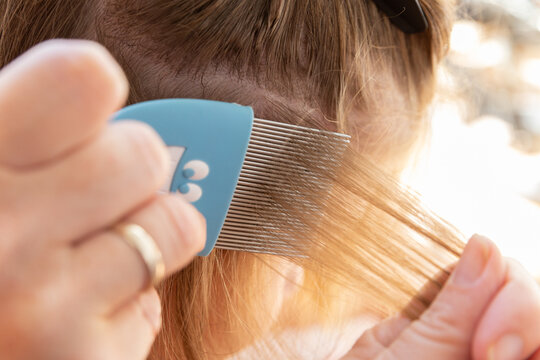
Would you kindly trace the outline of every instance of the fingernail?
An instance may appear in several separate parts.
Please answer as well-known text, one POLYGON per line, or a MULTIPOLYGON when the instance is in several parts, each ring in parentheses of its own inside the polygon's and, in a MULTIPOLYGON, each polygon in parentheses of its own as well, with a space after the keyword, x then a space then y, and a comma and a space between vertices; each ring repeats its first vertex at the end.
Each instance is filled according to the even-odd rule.
POLYGON ((454 280, 458 285, 468 285, 474 283, 482 274, 490 256, 491 250, 490 240, 480 235, 474 235, 467 244, 455 271, 454 280))
POLYGON ((510 334, 501 337, 498 341, 491 346, 488 351, 488 360, 519 360, 522 358, 522 354, 524 345, 522 338, 519 336, 514 334, 510 334))

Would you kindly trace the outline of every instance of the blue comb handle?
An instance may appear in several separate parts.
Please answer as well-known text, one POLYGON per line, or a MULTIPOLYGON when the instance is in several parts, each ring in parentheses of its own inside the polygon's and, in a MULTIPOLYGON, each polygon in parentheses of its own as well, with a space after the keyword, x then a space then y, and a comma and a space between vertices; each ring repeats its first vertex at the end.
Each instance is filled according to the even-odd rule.
POLYGON ((249 107, 224 102, 190 99, 167 99, 144 102, 129 106, 119 111, 112 120, 137 120, 147 123, 155 129, 168 146, 177 146, 185 149, 175 170, 169 191, 182 193, 205 216, 207 223, 207 240, 204 248, 198 255, 207 256, 214 247, 223 224, 236 187, 249 142, 253 121, 253 110, 249 107))

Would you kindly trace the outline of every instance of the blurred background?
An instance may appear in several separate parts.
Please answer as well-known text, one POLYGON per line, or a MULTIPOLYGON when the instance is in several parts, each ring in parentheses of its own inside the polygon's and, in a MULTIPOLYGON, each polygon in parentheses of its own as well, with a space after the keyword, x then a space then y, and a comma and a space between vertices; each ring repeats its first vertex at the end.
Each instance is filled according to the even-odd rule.
POLYGON ((404 180, 419 191, 427 204, 439 214, 454 224, 467 236, 477 233, 487 235, 497 242, 505 255, 516 258, 528 268, 536 277, 540 278, 540 0, 461 0, 457 20, 453 30, 450 51, 445 67, 441 72, 442 90, 433 110, 433 132, 428 146, 419 158, 415 171, 407 174, 404 180))

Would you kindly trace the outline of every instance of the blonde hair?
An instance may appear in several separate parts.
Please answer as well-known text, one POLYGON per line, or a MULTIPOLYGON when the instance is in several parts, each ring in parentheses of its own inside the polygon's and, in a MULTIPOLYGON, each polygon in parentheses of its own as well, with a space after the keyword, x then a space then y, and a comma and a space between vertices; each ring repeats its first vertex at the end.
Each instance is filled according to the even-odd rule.
MULTIPOLYGON (((454 2, 445 0, 420 0, 429 24, 429 31, 408 36, 395 28, 370 0, 229 1, 209 0, 110 0, 105 2, 4 0, 0 2, 0 67, 36 43, 54 37, 95 38, 110 49, 126 71, 132 87, 129 102, 174 96, 197 97, 236 102, 254 106, 257 116, 306 124, 351 133, 356 139, 355 148, 348 149, 341 165, 332 172, 322 169, 312 169, 317 176, 333 183, 330 194, 322 199, 321 194, 302 187, 302 177, 290 179, 321 211, 322 217, 307 217, 274 192, 276 208, 310 227, 309 236, 291 233, 295 246, 302 250, 307 257, 289 259, 306 269, 305 279, 297 295, 288 302, 277 326, 298 326, 344 318, 360 311, 370 311, 382 316, 401 310, 411 318, 416 317, 429 303, 448 273, 443 268, 457 259, 462 247, 460 237, 453 228, 420 206, 417 197, 394 180, 390 173, 399 173, 427 128, 425 113, 435 91, 437 66, 447 50, 454 2), (362 298, 360 304, 348 301, 355 297, 362 298), (349 121, 364 113, 360 122, 349 121), (419 289, 427 283, 428 289, 419 294, 419 289), (235 85, 249 83, 247 90, 235 85)), ((163 329, 154 347, 151 358, 164 359, 221 357, 258 338, 265 333, 264 290, 265 279, 274 275, 271 258, 263 255, 215 250, 210 256, 196 259, 190 266, 171 277, 160 288, 164 309, 163 329)), ((332 150, 323 148, 304 150, 305 159, 332 150)))

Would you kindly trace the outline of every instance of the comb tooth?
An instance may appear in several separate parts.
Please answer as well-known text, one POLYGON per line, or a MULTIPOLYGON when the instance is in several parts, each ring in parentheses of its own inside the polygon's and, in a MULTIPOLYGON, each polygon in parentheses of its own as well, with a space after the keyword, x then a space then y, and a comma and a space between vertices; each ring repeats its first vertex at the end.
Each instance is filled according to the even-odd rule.
POLYGON ((286 154, 293 155, 296 160, 299 161, 301 156, 302 162, 305 162, 305 159, 321 162, 325 160, 325 158, 332 159, 340 159, 348 145, 346 144, 330 148, 318 143, 311 142, 307 145, 305 145, 290 141, 281 143, 254 139, 251 139, 248 148, 247 154, 257 150, 260 150, 273 153, 286 154))
POLYGON ((293 241, 296 236, 290 236, 293 229, 296 235, 309 230, 303 222, 292 213, 290 209, 298 209, 303 216, 320 214, 320 207, 307 199, 307 193, 302 190, 319 191, 329 188, 332 182, 330 178, 321 175, 332 170, 336 167, 350 140, 349 136, 316 129, 258 119, 255 119, 246 155, 229 210, 216 244, 216 248, 289 256, 304 256, 293 241), (287 210, 278 204, 282 201, 287 201, 287 210), (300 176, 301 184, 296 180, 300 176))
POLYGON ((271 247, 260 245, 262 246, 253 246, 249 244, 245 244, 225 243, 217 242, 215 246, 224 249, 237 250, 268 254, 288 256, 298 256, 302 253, 296 249, 288 247, 283 247, 271 246, 271 247))
POLYGON ((238 195, 238 198, 248 199, 252 198, 256 200, 269 199, 274 199, 279 196, 279 198, 295 199, 302 200, 302 202, 307 204, 311 202, 305 199, 305 194, 300 194, 296 189, 292 189, 285 187, 280 187, 280 193, 269 195, 265 188, 260 188, 256 187, 257 183, 252 186, 238 185, 235 191, 235 195, 238 195))
POLYGON ((329 146, 335 145, 336 146, 350 143, 350 139, 345 138, 328 136, 320 134, 309 134, 296 131, 291 131, 287 129, 280 129, 269 127, 260 127, 254 124, 250 138, 253 137, 267 141, 269 140, 278 143, 287 140, 293 140, 300 143, 325 142, 329 146))
POLYGON ((235 243, 239 244, 244 242, 249 245, 262 245, 271 244, 276 246, 279 245, 288 247, 292 247, 292 245, 284 240, 275 240, 275 234, 273 238, 271 234, 264 236, 265 234, 254 233, 249 235, 244 235, 237 233, 233 231, 226 231, 219 237, 222 242, 235 243))
POLYGON ((295 143, 302 144, 325 143, 325 146, 331 147, 350 143, 349 139, 331 137, 322 135, 300 134, 297 132, 281 131, 278 129, 253 127, 251 137, 259 140, 275 142, 276 143, 293 140, 295 143))
POLYGON ((252 176, 248 174, 244 174, 238 181, 237 189, 240 188, 247 187, 251 188, 255 187, 258 189, 261 187, 267 187, 274 186, 284 179, 280 178, 274 178, 271 176, 265 177, 262 175, 258 176, 252 176), (275 180, 271 181, 272 177, 275 180))
MULTIPOLYGON (((259 222, 254 224, 240 221, 233 221, 230 218, 227 222, 227 226, 224 225, 222 229, 232 232, 238 232, 242 233, 242 231, 249 230, 250 228, 255 229, 261 229, 263 232, 275 234, 284 232, 282 228, 284 222, 280 221, 273 223, 266 222, 264 223, 259 222)), ((287 223, 288 227, 296 226, 300 229, 308 229, 297 221, 291 221, 287 223)), ((250 236, 254 236, 251 233, 250 236)))
POLYGON ((274 128, 283 129, 288 129, 295 130, 302 134, 311 133, 319 134, 323 134, 324 136, 328 136, 340 138, 350 139, 350 136, 346 134, 338 133, 320 129, 312 128, 281 122, 277 122, 263 119, 255 118, 254 121, 254 126, 266 126, 274 128))
POLYGON ((325 134, 327 136, 333 136, 345 138, 350 139, 350 136, 346 134, 333 132, 328 130, 320 129, 309 127, 301 126, 303 125, 292 124, 284 122, 279 122, 263 119, 258 118, 254 118, 254 123, 253 121, 254 126, 264 126, 281 129, 290 129, 299 131, 304 134, 307 133, 325 134))
POLYGON ((268 130, 254 129, 250 137, 257 141, 269 142, 277 144, 287 142, 297 146, 315 146, 320 145, 326 149, 332 149, 343 145, 347 145, 348 143, 341 140, 337 141, 331 138, 325 137, 313 137, 305 136, 299 137, 295 134, 278 133, 273 131, 268 130))
MULTIPOLYGON (((256 215, 264 218, 261 220, 259 220, 260 223, 269 222, 283 221, 286 215, 278 214, 274 214, 276 213, 275 209, 267 210, 258 209, 252 210, 244 210, 244 207, 238 209, 236 204, 235 207, 230 209, 231 213, 231 216, 235 215, 238 219, 243 216, 252 218, 256 215)), ((320 209, 312 209, 315 211, 320 211, 320 209)), ((293 222, 289 219, 288 220, 289 222, 293 222)))
POLYGON ((253 228, 255 229, 259 229, 263 226, 269 227, 268 226, 268 224, 264 224, 259 221, 253 222, 240 221, 229 218, 228 218, 227 222, 227 226, 223 225, 222 231, 224 234, 223 230, 240 231, 247 229, 253 228))
POLYGON ((234 198, 235 199, 246 201, 253 200, 257 201, 261 200, 262 201, 266 200, 274 202, 277 200, 286 200, 289 202, 295 202, 295 204, 300 204, 306 207, 312 206, 313 202, 305 198, 305 195, 301 195, 296 191, 284 189, 278 194, 274 194, 270 195, 265 192, 258 192, 251 189, 246 191, 242 189, 237 188, 234 198))
POLYGON ((313 154, 309 153, 303 153, 299 150, 293 149, 292 150, 281 148, 273 148, 265 146, 255 145, 250 145, 246 155, 251 157, 262 156, 270 156, 274 161, 279 154, 279 160, 289 162, 298 163, 300 162, 299 157, 302 157, 301 163, 305 163, 309 161, 310 165, 312 163, 324 164, 328 162, 336 159, 339 154, 323 154, 327 156, 317 156, 313 154))
MULTIPOLYGON (((242 219, 233 219, 229 218, 227 221, 227 225, 222 228, 223 232, 222 236, 227 234, 231 235, 241 233, 249 233, 252 238, 256 233, 265 234, 270 234, 275 237, 276 233, 283 233, 283 225, 281 221, 278 221, 273 224, 257 222, 252 222, 246 221, 242 219), (257 230, 254 232, 250 230, 257 230)), ((286 226, 289 228, 297 228, 300 230, 308 230, 307 226, 304 225, 297 221, 292 221, 286 226)))
POLYGON ((253 236, 251 237, 239 237, 233 234, 225 234, 222 236, 220 236, 218 240, 220 244, 225 245, 229 245, 257 247, 271 246, 274 248, 282 248, 295 249, 295 247, 291 245, 291 242, 286 240, 277 241, 270 238, 257 238, 253 236))
POLYGON ((265 211, 261 209, 253 210, 246 211, 245 208, 240 208, 240 209, 236 206, 230 208, 229 211, 231 215, 228 218, 228 222, 231 218, 248 219, 253 219, 256 215, 264 217, 264 220, 258 220, 260 224, 263 221, 271 221, 278 220, 283 221, 283 214, 276 214, 276 211, 270 210, 265 211))
POLYGON ((245 203, 249 206, 255 205, 261 203, 275 207, 276 206, 275 201, 279 199, 285 200, 289 203, 292 203, 308 207, 308 206, 312 206, 313 202, 308 200, 300 194, 291 192, 288 194, 278 193, 270 195, 265 193, 246 193, 241 190, 237 190, 234 195, 231 203, 234 202, 237 204, 245 203), (270 202, 270 205, 265 203, 270 202))
MULTIPOLYGON (((290 224, 291 220, 284 221, 284 217, 291 216, 290 212, 274 204, 269 202, 269 206, 265 206, 260 204, 255 204, 252 202, 246 202, 239 201, 235 201, 233 210, 237 210, 238 206, 244 210, 242 215, 247 215, 255 217, 264 217, 264 221, 260 221, 263 223, 275 220, 283 221, 281 222, 290 224), (278 212, 278 215, 274 214, 278 212)), ((304 215, 320 213, 321 209, 316 206, 301 200, 302 201, 291 202, 289 201, 290 206, 294 206, 304 214, 304 215)), ((281 201, 286 200, 290 200, 288 199, 279 200, 281 201)))
MULTIPOLYGON (((235 226, 245 226, 247 227, 256 226, 258 227, 266 225, 259 220, 253 220, 253 218, 237 216, 232 215, 227 217, 227 223, 231 228, 235 226)), ((296 220, 293 220, 289 222, 292 224, 296 224, 299 226, 303 226, 300 222, 296 220)), ((278 218, 273 218, 275 219, 270 219, 273 220, 278 220, 278 218)), ((267 220, 269 219, 264 219, 267 220)))
MULTIPOLYGON (((272 139, 253 136, 250 138, 249 147, 250 148, 262 147, 266 149, 278 150, 283 152, 302 153, 310 154, 310 152, 306 152, 298 142, 294 142, 289 139, 281 141, 276 141, 272 139)), ((339 144, 331 148, 325 146, 325 150, 332 149, 332 155, 337 152, 338 153, 342 153, 344 149, 349 145, 345 143, 343 144, 339 144)), ((314 146, 313 142, 310 142, 309 146, 314 146)), ((316 155, 311 154, 312 158, 316 155)))
POLYGON ((280 123, 273 123, 254 120, 252 128, 255 131, 259 131, 270 132, 278 136, 282 136, 284 134, 290 134, 305 138, 306 137, 320 138, 331 139, 335 139, 335 141, 350 141, 350 136, 343 134, 328 132, 323 130, 313 129, 280 123))
POLYGON ((282 178, 275 178, 269 177, 265 180, 262 176, 258 177, 244 177, 238 182, 236 190, 239 192, 241 191, 259 194, 266 197, 272 198, 276 198, 277 196, 284 197, 284 195, 298 197, 296 196, 306 197, 307 191, 311 192, 325 189, 329 187, 330 182, 318 182, 305 180, 300 183, 295 183, 282 178), (303 186, 303 190, 298 188, 303 186), (279 189, 279 194, 277 191, 279 189))
POLYGON ((240 212, 233 210, 230 216, 228 215, 226 221, 224 225, 231 226, 237 226, 244 223, 258 224, 263 227, 266 224, 282 224, 287 223, 291 225, 299 226, 303 226, 301 222, 298 220, 285 219, 285 215, 274 215, 270 213, 262 214, 256 211, 240 212), (259 220, 254 220, 254 215, 258 216, 255 218, 259 220))
POLYGON ((284 236, 282 241, 275 241, 271 236, 258 238, 254 236, 250 237, 239 237, 233 234, 225 234, 222 236, 220 236, 218 240, 220 244, 227 245, 256 247, 260 248, 264 247, 269 248, 275 248, 273 249, 282 248, 293 249, 300 250, 292 245, 293 241, 290 237, 285 238, 284 236))
POLYGON ((336 144, 328 147, 328 139, 324 139, 324 141, 313 141, 309 139, 304 139, 300 140, 289 137, 285 137, 276 141, 273 137, 263 136, 258 136, 255 134, 250 139, 248 147, 248 154, 256 150, 260 150, 273 153, 278 152, 281 154, 288 154, 295 155, 296 160, 302 154, 304 159, 306 158, 322 162, 326 158, 333 158, 340 157, 348 145, 348 143, 336 144))
POLYGON ((299 173, 303 173, 303 180, 310 183, 325 183, 330 180, 320 179, 303 168, 295 168, 284 170, 279 164, 272 166, 257 166, 257 163, 249 160, 245 160, 239 179, 247 180, 256 179, 264 180, 275 179, 279 184, 286 183, 287 175, 292 171, 299 173))
POLYGON ((263 252, 271 251, 274 252, 278 252, 284 254, 289 254, 293 252, 299 253, 299 251, 289 246, 274 244, 263 243, 259 244, 253 244, 252 242, 248 241, 240 243, 230 242, 225 242, 221 240, 215 244, 223 247, 227 247, 234 248, 238 250, 247 250, 263 252))
POLYGON ((297 151, 307 147, 327 150, 334 149, 341 149, 349 145, 349 140, 340 138, 330 138, 327 136, 322 136, 318 135, 314 136, 303 133, 302 134, 285 132, 268 129, 261 129, 253 128, 250 137, 250 145, 252 146, 258 144, 266 147, 270 146, 280 148, 285 146, 297 151))
POLYGON ((239 246, 223 245, 217 242, 215 247, 221 249, 228 250, 241 251, 245 251, 254 253, 265 254, 280 256, 285 256, 306 257, 305 255, 299 252, 293 250, 275 251, 272 249, 262 247, 262 248, 255 247, 239 246))
POLYGON ((316 181, 322 176, 327 176, 326 173, 335 169, 335 165, 329 164, 312 164, 312 170, 302 164, 298 164, 290 161, 288 162, 281 162, 277 159, 273 159, 269 157, 265 158, 258 158, 252 155, 246 156, 242 169, 251 170, 251 173, 264 173, 262 174, 270 173, 278 176, 282 179, 290 178, 291 174, 302 174, 303 179, 313 179, 316 181))
POLYGON ((276 239, 275 235, 267 234, 264 236, 265 234, 254 233, 250 235, 252 236, 246 235, 238 234, 232 231, 226 232, 219 236, 219 240, 221 243, 238 244, 242 244, 254 246, 262 246, 266 245, 279 246, 285 247, 294 248, 289 241, 284 240, 288 238, 285 238, 278 240, 274 240, 276 239))
MULTIPOLYGON (((241 190, 263 196, 275 198, 277 196, 274 192, 271 196, 268 193, 269 189, 275 188, 279 186, 281 190, 281 194, 289 196, 306 196, 304 195, 299 195, 299 192, 296 186, 293 186, 287 183, 280 184, 280 180, 275 180, 271 179, 267 180, 254 178, 256 179, 245 179, 239 180, 236 190, 239 191, 241 190)), ((313 189, 326 188, 329 186, 329 182, 324 183, 307 183, 313 189)))
POLYGON ((252 246, 241 244, 237 244, 223 243, 217 242, 216 247, 223 249, 242 251, 246 251, 256 253, 276 255, 287 256, 292 256, 305 258, 307 256, 297 249, 284 247, 276 247, 252 246))
POLYGON ((246 155, 246 160, 257 160, 263 163, 267 162, 270 164, 279 164, 280 166, 293 165, 294 167, 298 167, 298 160, 296 157, 296 161, 293 159, 288 159, 285 157, 277 157, 278 154, 274 152, 263 151, 255 149, 248 149, 248 153, 246 155))
POLYGON ((301 197, 297 196, 288 196, 278 195, 274 198, 267 196, 254 195, 238 193, 234 195, 235 204, 246 204, 251 206, 256 205, 260 206, 261 205, 271 208, 275 208, 276 206, 275 201, 279 199, 286 200, 290 204, 306 210, 313 206, 311 202, 307 201, 301 197))
MULTIPOLYGON (((246 216, 253 218, 255 214, 255 210, 251 209, 246 209, 245 207, 241 206, 235 202, 229 207, 229 211, 232 215, 236 215, 241 216, 241 215, 246 216)), ((256 210, 257 214, 264 215, 265 219, 282 218, 282 214, 277 214, 271 209, 260 208, 256 210)))
POLYGON ((300 253, 300 251, 291 246, 287 246, 283 244, 268 244, 267 242, 259 244, 254 244, 250 241, 240 242, 241 243, 220 241, 217 243, 221 246, 231 247, 238 249, 265 252, 269 251, 282 253, 283 254, 300 253))
POLYGON ((236 204, 241 204, 245 203, 249 205, 258 205, 271 206, 274 204, 273 203, 270 197, 266 196, 257 196, 246 194, 242 194, 242 193, 238 191, 234 193, 233 200, 236 204))
MULTIPOLYGON (((301 153, 314 155, 311 150, 307 152, 305 149, 307 145, 311 149, 322 149, 326 150, 321 154, 326 155, 325 152, 333 154, 336 153, 341 153, 349 144, 338 144, 332 147, 324 145, 324 149, 321 141, 320 147, 318 142, 309 141, 308 144, 302 144, 301 142, 288 138, 287 140, 277 141, 271 138, 251 137, 249 144, 249 148, 263 147, 267 149, 270 148, 273 150, 277 150, 285 152, 287 151, 295 153, 301 153), (328 151, 332 149, 332 152, 328 151)), ((318 155, 322 152, 320 152, 315 155, 318 155)))
MULTIPOLYGON (((239 197, 234 200, 235 205, 239 205, 243 206, 247 208, 251 207, 254 211, 253 212, 253 216, 258 216, 260 215, 257 210, 262 206, 272 209, 273 207, 276 211, 274 202, 268 199, 264 200, 260 200, 244 199, 239 197)), ((312 210, 313 211, 318 211, 315 207, 308 205, 310 204, 301 199, 296 201, 293 199, 287 199, 289 203, 296 206, 300 211, 300 209, 305 212, 312 210)))

